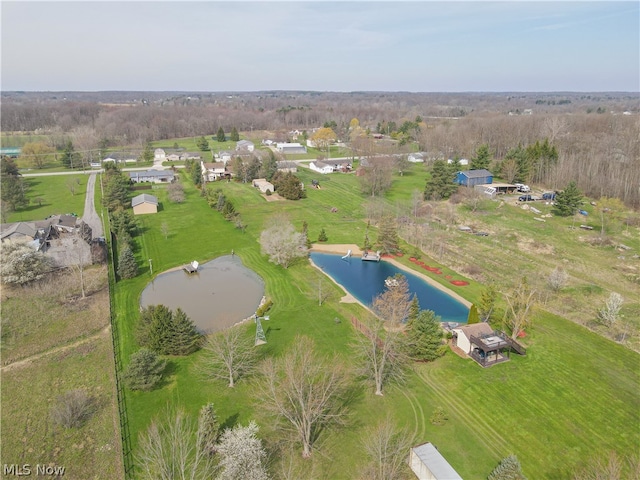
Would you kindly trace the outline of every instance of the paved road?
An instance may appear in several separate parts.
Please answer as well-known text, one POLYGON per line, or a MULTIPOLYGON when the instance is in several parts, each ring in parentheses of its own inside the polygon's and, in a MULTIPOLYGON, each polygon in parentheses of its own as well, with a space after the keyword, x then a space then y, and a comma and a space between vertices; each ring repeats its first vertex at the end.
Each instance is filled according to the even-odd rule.
POLYGON ((103 230, 102 221, 96 210, 94 201, 95 195, 95 188, 97 176, 97 172, 93 173, 89 175, 87 186, 84 212, 82 220, 92 228, 92 238, 100 237, 104 235, 103 230))

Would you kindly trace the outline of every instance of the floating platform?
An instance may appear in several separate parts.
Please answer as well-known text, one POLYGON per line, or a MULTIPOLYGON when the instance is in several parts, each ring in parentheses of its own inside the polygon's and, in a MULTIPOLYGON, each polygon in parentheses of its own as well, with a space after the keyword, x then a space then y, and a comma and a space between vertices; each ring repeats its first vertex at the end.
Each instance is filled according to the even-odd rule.
POLYGON ((365 251, 361 257, 363 261, 374 261, 379 262, 381 257, 380 252, 373 253, 365 251))
POLYGON ((190 274, 195 273, 197 273, 199 265, 198 261, 194 261, 189 264, 183 266, 183 270, 190 274))

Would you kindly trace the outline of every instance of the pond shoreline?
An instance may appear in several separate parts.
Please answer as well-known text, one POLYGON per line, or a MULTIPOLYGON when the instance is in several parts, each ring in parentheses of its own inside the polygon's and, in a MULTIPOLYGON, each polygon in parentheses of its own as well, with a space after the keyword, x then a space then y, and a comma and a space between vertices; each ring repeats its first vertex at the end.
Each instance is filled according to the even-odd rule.
MULTIPOLYGON (((471 307, 472 303, 465 299, 459 294, 436 281, 418 270, 414 270, 392 258, 384 258, 380 261, 386 261, 390 263, 401 270, 414 274, 429 284, 450 296, 469 308, 471 307)), ((357 245, 347 244, 323 244, 313 243, 310 251, 321 253, 341 254, 344 255, 350 250, 352 251, 352 256, 356 256, 361 257, 363 252, 357 245)), ((361 303, 347 292, 347 295, 340 300, 344 303, 361 303)), ((346 288, 328 276, 346 292, 346 288)), ((314 267, 322 270, 310 260, 314 267)))

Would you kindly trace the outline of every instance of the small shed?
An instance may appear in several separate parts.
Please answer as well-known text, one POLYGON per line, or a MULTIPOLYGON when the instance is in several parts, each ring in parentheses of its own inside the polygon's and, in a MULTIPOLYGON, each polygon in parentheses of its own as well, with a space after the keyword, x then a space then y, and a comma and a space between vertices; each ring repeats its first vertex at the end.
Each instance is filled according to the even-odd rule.
POLYGON ((263 179, 254 179, 252 183, 254 187, 259 189, 261 193, 265 193, 269 190, 272 194, 275 190, 274 185, 266 180, 267 179, 261 178, 263 179))
POLYGON ((493 184, 493 174, 485 169, 478 169, 476 170, 459 171, 456 175, 455 183, 465 186, 469 187, 473 187, 480 184, 493 184))
POLYGON ((439 452, 435 446, 429 442, 411 448, 409 461, 410 467, 419 480, 462 480, 462 478, 439 452))
POLYGON ((134 215, 145 214, 157 213, 158 209, 158 200, 155 196, 147 194, 142 194, 137 196, 132 199, 132 206, 134 215))

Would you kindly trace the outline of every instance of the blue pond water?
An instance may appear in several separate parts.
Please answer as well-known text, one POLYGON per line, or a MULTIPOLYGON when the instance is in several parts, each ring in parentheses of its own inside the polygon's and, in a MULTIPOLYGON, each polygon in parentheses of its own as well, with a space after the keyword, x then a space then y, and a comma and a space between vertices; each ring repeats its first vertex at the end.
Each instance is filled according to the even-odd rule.
POLYGON ((377 262, 362 261, 358 256, 345 260, 339 255, 312 252, 310 255, 313 262, 362 303, 369 306, 374 298, 385 290, 384 279, 399 273, 405 276, 408 280, 410 291, 417 294, 421 309, 433 310, 445 322, 451 322, 466 323, 469 311, 467 307, 454 298, 415 275, 400 269, 385 261, 377 262))

